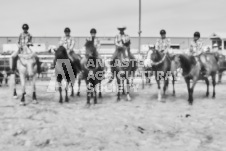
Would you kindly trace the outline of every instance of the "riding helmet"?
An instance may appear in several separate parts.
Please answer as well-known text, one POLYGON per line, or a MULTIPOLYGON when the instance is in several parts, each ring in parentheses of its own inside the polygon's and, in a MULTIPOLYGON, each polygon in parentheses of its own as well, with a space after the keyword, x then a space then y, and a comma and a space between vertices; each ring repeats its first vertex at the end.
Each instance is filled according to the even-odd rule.
POLYGON ((22 27, 23 30, 28 30, 29 28, 28 24, 23 24, 22 27))
POLYGON ((160 32, 160 35, 162 35, 166 34, 166 32, 163 28, 160 32))
POLYGON ((128 28, 125 26, 119 26, 117 29, 121 31, 122 30, 126 30, 128 28))
POLYGON ((200 33, 199 32, 195 32, 194 35, 194 37, 196 37, 200 38, 200 33))
POLYGON ((64 31, 66 33, 67 33, 71 32, 70 28, 66 27, 64 31))
POLYGON ((98 33, 97 32, 95 28, 92 28, 90 31, 91 35, 93 33, 94 34, 98 33))

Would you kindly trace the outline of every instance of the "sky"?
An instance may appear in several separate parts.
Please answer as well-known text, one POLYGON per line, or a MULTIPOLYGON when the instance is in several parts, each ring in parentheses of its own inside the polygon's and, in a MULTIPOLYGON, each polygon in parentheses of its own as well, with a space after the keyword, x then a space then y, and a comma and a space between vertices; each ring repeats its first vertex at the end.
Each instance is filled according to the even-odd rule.
MULTIPOLYGON (((132 36, 138 36, 138 24, 139 0, 0 0, 0 16, 1 20, 0 31, 0 36, 18 36, 22 31, 21 27, 24 22, 30 25, 30 33, 34 36, 62 36, 64 28, 67 27, 71 28, 73 36, 89 36, 89 32, 91 28, 96 28, 99 36, 114 36, 118 33, 117 28, 119 26, 126 26, 127 28, 126 33, 132 36)), ((167 32, 167 36, 172 37, 191 37, 195 31, 200 31, 203 37, 209 36, 214 32, 226 32, 226 0, 142 0, 142 37, 159 36, 159 31, 164 28, 167 32)))

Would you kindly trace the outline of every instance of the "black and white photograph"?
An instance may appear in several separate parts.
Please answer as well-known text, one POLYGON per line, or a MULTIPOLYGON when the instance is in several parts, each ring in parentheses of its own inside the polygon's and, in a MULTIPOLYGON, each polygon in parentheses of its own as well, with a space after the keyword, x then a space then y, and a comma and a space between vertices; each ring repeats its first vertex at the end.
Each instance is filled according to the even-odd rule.
POLYGON ((226 71, 226 4, 226 0, 0 0, 0 108, 0 151, 226 151, 226 71))

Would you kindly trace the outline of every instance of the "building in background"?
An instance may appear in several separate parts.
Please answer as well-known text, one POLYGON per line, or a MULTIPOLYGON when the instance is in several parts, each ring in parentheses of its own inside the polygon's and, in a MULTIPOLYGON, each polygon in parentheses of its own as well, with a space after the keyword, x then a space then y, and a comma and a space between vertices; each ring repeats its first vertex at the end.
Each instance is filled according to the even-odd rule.
POLYGON ((219 46, 220 50, 226 50, 226 33, 214 33, 210 36, 211 42, 212 47, 215 43, 216 44, 219 46))

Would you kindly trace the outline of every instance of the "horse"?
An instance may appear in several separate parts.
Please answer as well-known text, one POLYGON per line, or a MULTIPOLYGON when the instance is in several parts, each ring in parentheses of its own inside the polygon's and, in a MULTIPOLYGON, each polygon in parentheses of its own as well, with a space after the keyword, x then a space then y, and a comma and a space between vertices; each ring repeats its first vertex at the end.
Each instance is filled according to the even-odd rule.
MULTIPOLYGON (((131 101, 130 92, 129 94, 130 87, 130 83, 129 79, 130 77, 134 77, 136 71, 138 67, 137 66, 137 61, 131 53, 130 50, 130 46, 131 42, 129 41, 123 44, 125 45, 122 47, 117 46, 116 49, 115 53, 113 55, 113 59, 111 62, 112 70, 115 78, 115 76, 116 76, 118 88, 117 98, 117 102, 121 100, 121 92, 122 90, 122 94, 125 95, 124 82, 125 81, 126 81, 127 87, 127 101, 131 101), (125 60, 123 54, 127 53, 125 52, 128 51, 128 54, 129 60, 125 60)), ((112 82, 112 80, 108 82, 112 82)))
POLYGON ((168 53, 163 53, 159 51, 154 48, 147 58, 148 58, 151 60, 152 70, 156 80, 158 88, 158 101, 162 101, 161 83, 160 82, 163 78, 164 80, 163 93, 165 96, 169 83, 169 77, 172 76, 173 94, 174 97, 175 95, 175 81, 176 75, 173 73, 177 70, 174 68, 172 68, 171 63, 171 58, 168 53))
POLYGON ((69 84, 71 84, 72 91, 71 92, 71 96, 74 96, 74 86, 75 80, 79 71, 80 66, 80 62, 78 59, 76 54, 72 51, 68 54, 66 49, 62 46, 60 46, 55 52, 54 64, 55 68, 56 79, 58 83, 58 87, 59 93, 60 94, 59 103, 63 104, 62 87, 62 81, 64 80, 66 81, 65 94, 65 102, 69 102, 68 91, 69 84), (70 54, 70 58, 69 56, 70 54))
POLYGON ((182 68, 183 72, 182 74, 184 78, 187 85, 188 95, 188 101, 191 106, 193 103, 193 92, 196 84, 198 80, 205 80, 207 87, 206 95, 208 98, 209 94, 209 82, 208 77, 210 76, 212 77, 213 93, 212 98, 215 98, 216 92, 215 94, 216 79, 216 75, 218 71, 218 66, 217 59, 215 55, 210 53, 201 53, 198 60, 194 59, 194 56, 193 56, 186 54, 179 54, 174 57, 175 65, 182 68), (204 66, 206 70, 205 76, 204 74, 203 76, 203 71, 202 66, 204 66), (192 80, 192 87, 190 87, 190 80, 192 80), (203 65, 200 64, 202 63, 203 65))
MULTIPOLYGON (((25 91, 26 85, 26 78, 28 77, 32 79, 32 88, 33 93, 32 95, 33 103, 37 104, 38 103, 36 95, 36 83, 35 85, 36 80, 36 76, 38 65, 37 57, 33 51, 29 48, 26 46, 25 46, 22 53, 18 54, 17 67, 18 73, 19 71, 20 82, 22 86, 22 93, 21 102, 20 104, 24 106, 26 105, 25 101, 26 89, 25 91)), ((17 98, 16 86, 16 82, 14 85, 14 98, 17 98)), ((13 78, 15 82, 15 75, 13 75, 13 78)))
POLYGON ((81 80, 84 79, 86 83, 87 89, 87 104, 85 105, 89 106, 91 105, 90 101, 91 97, 94 97, 94 105, 97 104, 97 94, 96 87, 99 83, 99 98, 102 98, 101 86, 101 82, 104 78, 104 69, 105 65, 103 61, 99 56, 97 50, 92 41, 87 40, 85 44, 86 53, 85 58, 81 60, 81 69, 82 71, 78 79, 78 89, 77 96, 80 96, 80 90, 81 80))

